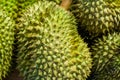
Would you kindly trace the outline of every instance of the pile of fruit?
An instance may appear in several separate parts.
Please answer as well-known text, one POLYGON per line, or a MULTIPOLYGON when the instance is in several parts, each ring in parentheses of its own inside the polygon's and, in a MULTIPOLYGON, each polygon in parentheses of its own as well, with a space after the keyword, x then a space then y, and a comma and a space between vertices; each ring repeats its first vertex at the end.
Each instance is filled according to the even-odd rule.
MULTIPOLYGON (((120 80, 120 0, 0 0, 0 80, 2 80, 11 74, 13 69, 16 68, 20 73, 19 75, 23 77, 23 80, 120 80)), ((15 80, 17 79, 12 78, 15 80)))

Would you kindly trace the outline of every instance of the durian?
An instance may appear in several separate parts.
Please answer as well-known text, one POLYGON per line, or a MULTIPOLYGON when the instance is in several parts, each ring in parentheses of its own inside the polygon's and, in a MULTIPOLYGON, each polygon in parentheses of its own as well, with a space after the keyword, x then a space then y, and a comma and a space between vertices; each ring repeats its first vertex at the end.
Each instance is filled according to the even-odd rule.
POLYGON ((89 34, 93 36, 97 36, 103 34, 105 34, 111 32, 115 32, 113 31, 119 29, 120 32, 120 26, 119 28, 120 24, 120 0, 74 0, 73 3, 72 7, 71 5, 71 10, 76 17, 78 22, 81 23, 82 26, 84 26, 84 29, 89 32, 89 34))
POLYGON ((17 19, 22 16, 20 15, 23 14, 22 12, 26 9, 24 8, 27 8, 29 6, 30 6, 34 3, 38 1, 39 0, 17 0, 17 6, 18 10, 17 15, 17 19))
MULTIPOLYGON (((18 21, 17 21, 21 16, 26 8, 30 6, 36 2, 41 1, 47 1, 45 0, 17 0, 17 9, 18 9, 17 13, 17 17, 16 21, 18 24, 18 21)), ((60 4, 61 0, 46 0, 49 1, 53 1, 57 3, 58 4, 60 4)))
POLYGON ((89 47, 88 49, 86 42, 85 44, 79 35, 78 36, 75 17, 69 12, 59 6, 55 3, 53 2, 43 1, 39 1, 34 4, 25 10, 22 16, 19 20, 18 27, 18 31, 16 39, 18 39, 17 45, 18 57, 17 61, 18 65, 18 69, 24 77, 24 80, 86 80, 86 79, 90 72, 91 64, 92 61, 90 56, 89 47))
POLYGON ((18 9, 16 3, 17 5, 17 0, 0 0, 0 9, 2 9, 7 12, 10 17, 15 18, 17 17, 17 13, 16 13, 18 9))
POLYGON ((2 78, 6 77, 6 76, 8 73, 9 69, 11 65, 11 60, 13 48, 14 36, 14 28, 15 24, 13 20, 8 16, 9 14, 1 9, 0 10, 0 80, 2 80, 2 78))
POLYGON ((91 79, 89 80, 119 80, 120 78, 120 33, 112 33, 107 36, 103 36, 103 38, 101 39, 96 40, 96 42, 94 45, 93 44, 91 48, 93 60, 93 66, 91 75, 91 79))
POLYGON ((63 1, 61 0, 47 0, 49 1, 53 1, 57 3, 58 4, 59 4, 63 1))

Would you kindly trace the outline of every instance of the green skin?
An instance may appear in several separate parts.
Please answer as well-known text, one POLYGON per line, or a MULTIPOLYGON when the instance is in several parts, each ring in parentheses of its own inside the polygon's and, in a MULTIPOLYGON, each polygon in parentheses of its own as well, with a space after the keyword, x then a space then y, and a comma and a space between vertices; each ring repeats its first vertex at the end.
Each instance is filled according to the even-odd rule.
POLYGON ((57 3, 58 4, 59 4, 63 1, 61 0, 50 0, 48 1, 53 1, 57 3))
MULTIPOLYGON (((45 0, 18 0, 17 3, 17 9, 18 9, 16 13, 17 13, 17 17, 16 21, 18 24, 19 21, 20 16, 21 18, 21 14, 23 14, 23 13, 26 8, 39 1, 47 1, 45 0)), ((46 0, 49 1, 53 1, 57 3, 58 4, 60 4, 61 0, 46 0)))
POLYGON ((74 16, 57 5, 55 3, 51 2, 43 1, 45 2, 38 2, 26 9, 19 22, 20 22, 17 26, 19 27, 19 31, 17 35, 18 43, 17 41, 18 46, 18 50, 17 48, 18 54, 18 69, 24 77, 24 80, 72 80, 77 79, 86 80, 86 79, 90 72, 91 65, 91 61, 89 49, 87 48, 87 44, 83 42, 83 41, 79 36, 77 32, 77 29, 75 20, 74 16))
POLYGON ((15 18, 17 17, 17 14, 16 13, 18 9, 17 8, 16 3, 17 5, 17 0, 0 0, 0 10, 2 8, 4 10, 8 13, 10 17, 15 18))
POLYGON ((109 0, 111 1, 105 0, 77 0, 73 1, 73 3, 71 7, 71 11, 74 13, 78 20, 76 20, 80 23, 81 23, 82 26, 81 27, 85 29, 85 30, 89 32, 90 35, 94 37, 97 36, 102 35, 100 34, 105 34, 110 32, 114 32, 114 31, 119 29, 119 32, 120 30, 120 28, 119 28, 120 24, 120 0, 111 0, 113 1, 109 0))
POLYGON ((120 78, 120 33, 115 33, 111 34, 107 35, 109 36, 105 36, 101 39, 96 40, 96 42, 94 45, 93 44, 91 48, 93 59, 93 65, 92 72, 90 78, 90 80, 119 80, 120 78))
MULTIPOLYGON (((21 1, 23 0, 18 0, 18 4, 17 4, 19 11, 21 8, 21 10, 27 7, 28 6, 30 6, 34 3, 38 1, 47 1, 45 0, 25 0, 21 1)), ((61 0, 46 0, 51 2, 52 1, 57 3, 58 4, 62 3, 61 2, 61 0)))
POLYGON ((120 4, 120 0, 103 0, 105 1, 109 3, 115 2, 114 3, 119 5, 120 4))
POLYGON ((9 69, 11 65, 11 61, 13 48, 14 38, 14 25, 15 27, 14 23, 15 24, 13 20, 9 17, 7 16, 9 15, 1 10, 0 11, 0 80, 2 80, 2 78, 5 78, 9 71, 9 69))
POLYGON ((34 3, 40 0, 18 0, 17 4, 18 12, 17 11, 18 17, 17 15, 18 19, 21 15, 22 13, 23 15, 22 10, 23 12, 25 8, 26 9, 29 5, 30 6, 34 3))

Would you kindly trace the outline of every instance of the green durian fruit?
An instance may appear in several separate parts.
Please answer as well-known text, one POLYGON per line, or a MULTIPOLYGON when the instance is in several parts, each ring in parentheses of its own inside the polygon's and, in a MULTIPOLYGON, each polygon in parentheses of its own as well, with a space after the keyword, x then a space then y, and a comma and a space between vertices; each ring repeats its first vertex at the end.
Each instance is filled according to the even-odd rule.
POLYGON ((120 30, 120 28, 119 28, 120 24, 120 0, 77 0, 73 1, 73 3, 71 7, 71 11, 74 13, 77 18, 77 21, 81 23, 82 26, 84 26, 84 29, 88 31, 90 35, 95 36, 102 35, 100 34, 105 34, 109 32, 111 32, 117 29, 119 29, 119 32, 120 30))
MULTIPOLYGON (((61 0, 47 0, 49 1, 53 1, 57 3, 58 4, 59 4, 63 1, 61 0)), ((45 0, 43 0, 43 1, 44 1, 45 0)))
POLYGON ((19 31, 17 34, 18 43, 17 41, 18 48, 17 46, 18 56, 17 62, 18 64, 18 69, 24 77, 24 80, 75 80, 86 80, 86 79, 90 72, 91 64, 92 60, 91 59, 89 50, 86 43, 85 44, 79 35, 78 36, 77 29, 75 19, 73 15, 70 12, 66 11, 53 2, 43 1, 45 2, 39 1, 28 8, 26 9, 19 20, 18 27, 19 27, 19 31))
POLYGON ((8 14, 4 11, 0 9, 0 80, 2 80, 2 78, 6 77, 6 76, 8 73, 9 69, 11 65, 11 60, 13 47, 14 37, 14 24, 15 24, 13 20, 8 16, 10 14, 8 14))
MULTIPOLYGON (((16 22, 18 23, 18 21, 17 21, 21 16, 26 8, 30 6, 36 2, 41 1, 47 1, 45 0, 17 0, 17 9, 18 7, 17 16, 16 22)), ((53 1, 57 3, 58 4, 60 4, 61 0, 46 0, 49 1, 53 1)))
POLYGON ((91 75, 91 79, 89 80, 119 80, 120 78, 120 33, 111 33, 113 34, 109 34, 108 36, 103 36, 103 38, 101 39, 96 40, 96 42, 94 45, 93 44, 91 48, 93 60, 93 66, 91 75))
POLYGON ((16 15, 17 10, 18 10, 16 5, 17 3, 17 1, 15 0, 0 0, 0 9, 2 9, 8 13, 9 13, 9 16, 15 18, 17 17, 17 13, 16 15))
POLYGON ((25 9, 26 8, 29 6, 30 6, 34 3, 40 0, 17 0, 18 13, 17 11, 18 17, 17 15, 18 18, 21 17, 21 14, 24 14, 22 13, 25 9))
POLYGON ((25 10, 24 9, 28 7, 26 6, 30 6, 36 2, 41 1, 53 1, 59 4, 61 3, 61 0, 18 0, 18 5, 17 5, 20 13, 21 10, 25 10))
MULTIPOLYGON (((19 21, 18 20, 21 16, 26 8, 30 6, 36 2, 41 1, 46 1, 46 0, 17 0, 17 6, 18 10, 17 13, 17 17, 16 21, 18 24, 19 21)), ((48 0, 47 1, 51 1, 49 2, 53 1, 57 3, 58 4, 62 3, 61 2, 61 0, 48 0)))
POLYGON ((17 0, 18 2, 17 7, 18 5, 19 11, 26 8, 28 6, 30 6, 34 3, 38 1, 41 1, 39 0, 17 0))

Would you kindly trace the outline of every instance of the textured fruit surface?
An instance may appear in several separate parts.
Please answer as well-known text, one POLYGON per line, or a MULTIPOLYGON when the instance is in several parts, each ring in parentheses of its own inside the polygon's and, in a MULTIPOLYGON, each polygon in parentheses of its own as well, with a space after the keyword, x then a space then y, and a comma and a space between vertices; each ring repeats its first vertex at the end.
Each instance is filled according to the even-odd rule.
POLYGON ((53 1, 59 4, 60 4, 62 0, 18 0, 18 5, 17 5, 19 9, 19 11, 23 10, 24 9, 28 6, 30 6, 36 2, 41 1, 53 1))
POLYGON ((29 6, 38 1, 41 1, 39 0, 18 0, 18 5, 17 3, 18 8, 22 8, 21 9, 28 7, 26 6, 29 6))
POLYGON ((11 61, 12 51, 12 47, 14 40, 14 24, 15 24, 12 20, 12 18, 11 20, 9 16, 8 18, 8 14, 7 14, 1 10, 0 11, 0 80, 2 80, 2 77, 5 77, 9 70, 10 65, 11 61))
POLYGON ((30 6, 36 2, 41 1, 51 1, 49 2, 53 1, 57 3, 58 4, 62 3, 61 2, 61 0, 17 0, 17 7, 18 11, 17 12, 17 16, 18 18, 21 17, 21 16, 26 8, 30 6))
POLYGON ((48 1, 53 1, 57 3, 58 4, 59 4, 63 1, 61 0, 50 0, 48 1))
POLYGON ((75 20, 74 16, 70 13, 66 11, 54 3, 45 1, 43 2, 40 1, 28 8, 26 10, 22 16, 19 20, 18 27, 19 25, 19 32, 17 35, 18 43, 17 41, 18 47, 18 68, 21 73, 24 77, 24 80, 75 80, 73 79, 80 80, 86 80, 86 79, 90 72, 91 65, 91 61, 89 49, 87 48, 87 44, 83 42, 83 41, 78 34, 75 20))
POLYGON ((104 34, 108 32, 114 31, 115 29, 119 29, 120 31, 120 26, 119 28, 120 24, 120 0, 76 0, 72 2, 74 3, 73 4, 71 8, 74 8, 71 11, 74 13, 78 20, 91 35, 96 36, 100 34, 104 34))
POLYGON ((0 9, 2 9, 9 13, 9 16, 15 18, 17 17, 16 10, 17 12, 17 5, 16 7, 17 1, 18 0, 0 0, 0 9))
POLYGON ((96 43, 93 45, 92 46, 93 63, 92 74, 91 72, 92 76, 91 75, 92 79, 90 80, 119 80, 120 78, 120 33, 114 33, 112 34, 107 35, 109 36, 105 36, 101 39, 96 40, 96 43))
POLYGON ((24 11, 24 9, 28 7, 29 6, 30 6, 34 3, 38 1, 39 0, 17 0, 17 6, 18 10, 17 14, 19 14, 17 16, 18 18, 21 17, 22 11, 24 11))
POLYGON ((30 6, 36 2, 41 1, 53 1, 57 3, 58 4, 60 4, 61 0, 17 0, 17 9, 18 9, 16 13, 17 13, 17 17, 16 22, 18 23, 20 21, 17 21, 21 16, 26 8, 30 6))

